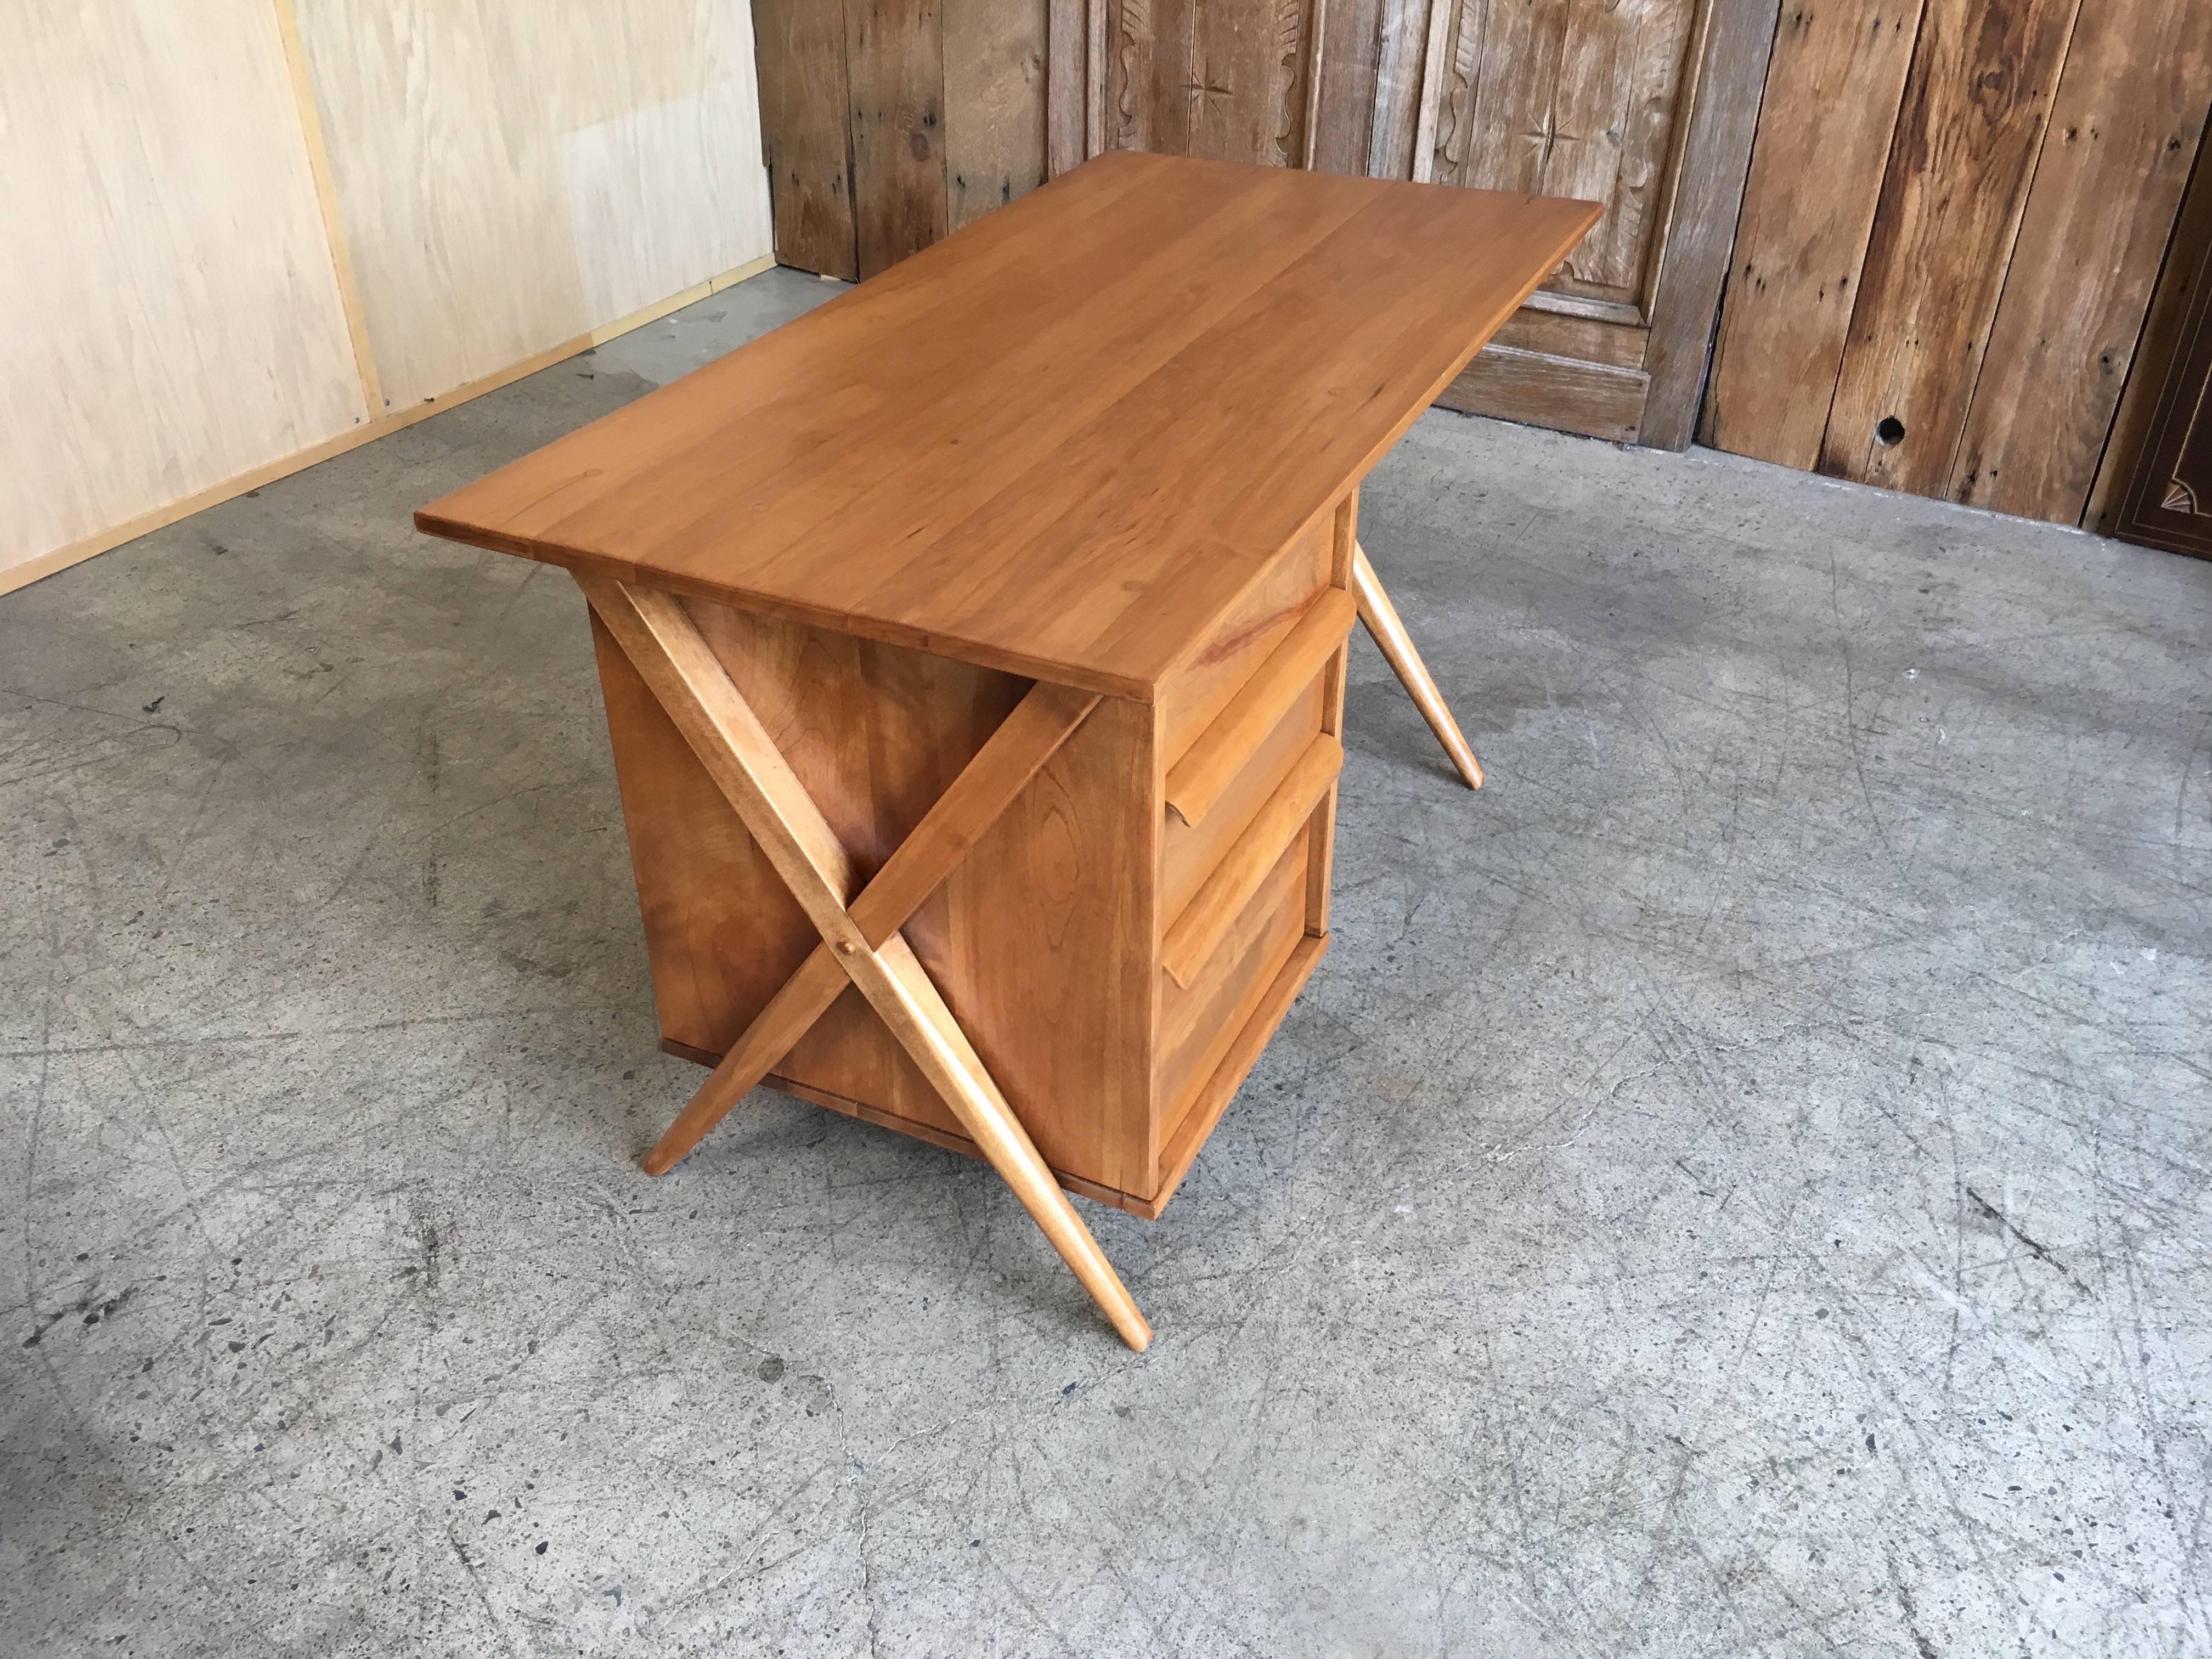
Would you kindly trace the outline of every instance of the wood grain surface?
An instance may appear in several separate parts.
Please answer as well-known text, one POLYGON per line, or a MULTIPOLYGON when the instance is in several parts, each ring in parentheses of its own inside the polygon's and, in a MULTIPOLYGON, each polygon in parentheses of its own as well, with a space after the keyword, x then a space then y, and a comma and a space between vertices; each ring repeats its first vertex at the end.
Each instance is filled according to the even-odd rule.
POLYGON ((1684 69, 1697 9, 1690 0, 1625 0, 1605 7, 1551 0, 1498 5, 1488 0, 1435 0, 1450 11, 1437 75, 1443 83, 1431 176, 1440 181, 1486 188, 1539 191, 1601 202, 1604 219, 1547 286, 1561 291, 1636 301, 1644 298, 1649 257, 1663 219, 1662 193, 1678 110, 1677 85, 1684 69))
POLYGON ((2121 0, 2081 9, 1948 486, 1953 499, 1995 510, 2071 523, 2081 518, 2212 98, 2212 5, 2121 0))
MULTIPOLYGON (((880 945, 872 945, 848 907, 861 879, 849 846, 790 764, 787 745, 774 737, 680 599, 664 592, 580 575, 595 620, 617 646, 774 867, 781 881, 887 1033, 999 1172, 1127 1342, 1142 1351, 1151 1330, 1091 1235, 1071 1208, 1028 1132, 940 990, 941 976, 927 970, 905 935, 893 929, 880 945)), ((788 693, 792 687, 771 672, 765 681, 788 693)))
MULTIPOLYGON (((1152 775, 1152 709, 1126 702, 1100 704, 1024 784, 904 924, 908 939, 1052 1167, 1120 1191, 1148 1195, 1156 809, 1139 780, 1152 775)), ((1023 698, 1024 682, 948 659, 695 602, 688 612, 850 859, 852 890, 864 893, 1023 698)), ((601 633, 599 666, 664 1036, 690 1051, 723 1055, 809 957, 821 937, 625 654, 601 633)), ((775 1066, 775 1073, 948 1133, 965 1133, 962 1122, 861 996, 848 990, 775 1066)), ((870 907, 855 902, 854 927, 864 933, 870 907)))
POLYGON ((2079 0, 1928 0, 1875 222, 1819 465, 1822 471, 1923 495, 1945 489, 1978 379, 2079 0))
POLYGON ((520 0, 320 0, 296 9, 384 395, 397 407, 441 394, 769 252, 771 232, 750 16, 725 0, 679 0, 642 9, 619 0, 572 0, 552 24, 520 0))
POLYGON ((942 0, 946 229, 956 230, 1040 185, 1047 176, 1045 70, 1047 9, 1045 0, 942 0))
POLYGON ((429 532, 962 658, 974 663, 1147 701, 1291 542, 1313 527, 1587 229, 1597 210, 1585 204, 1146 155, 1105 155, 744 349, 424 508, 416 523, 429 532))
POLYGON ((368 417, 276 16, 261 0, 216 0, 191 13, 122 3, 33 0, 9 8, 0 70, 0 160, 8 251, 0 256, 0 300, 11 320, 10 362, 0 389, 0 570, 78 541, 265 464, 347 433, 368 417))
POLYGON ((846 52, 857 264, 862 280, 877 274, 945 235, 948 222, 943 106, 944 87, 941 0, 845 0, 846 52))
POLYGON ((1447 408, 1624 442, 1638 442, 1650 379, 1641 368, 1617 368, 1568 356, 1517 349, 1492 343, 1478 355, 1439 395, 1437 402, 1447 408))
POLYGON ((2176 423, 2187 424, 2185 377, 2195 320, 2212 279, 2212 143, 2200 138, 2197 156, 2136 346, 2133 362, 2084 515, 2085 528, 2136 540, 2153 529, 2172 474, 2156 465, 2161 440, 2176 423))
POLYGON ((1818 462, 1906 76, 1918 35, 1923 0, 1859 0, 1831 7, 1792 3, 1783 11, 1765 86, 1774 110, 1790 113, 1760 125, 1736 237, 1729 292, 1717 337, 1704 438, 1717 447, 1809 471, 1818 462), (1806 189, 1807 179, 1818 175, 1821 188, 1806 189))
POLYGON ((765 164, 769 171, 775 252, 781 263, 849 281, 859 276, 847 115, 848 70, 842 8, 810 0, 753 0, 765 164))

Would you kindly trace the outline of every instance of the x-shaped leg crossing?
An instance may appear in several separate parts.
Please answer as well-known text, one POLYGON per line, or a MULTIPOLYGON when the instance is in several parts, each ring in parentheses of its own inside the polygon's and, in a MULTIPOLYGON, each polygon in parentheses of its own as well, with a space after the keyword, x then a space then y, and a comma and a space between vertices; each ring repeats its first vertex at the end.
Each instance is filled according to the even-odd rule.
POLYGON ((742 1034, 644 1162, 649 1174, 665 1173, 781 1059, 851 982, 857 988, 1017 1196, 1127 1343, 1141 1352, 1151 1341, 1151 1328, 1060 1188, 900 929, 1095 706, 1097 696, 1039 681, 861 891, 851 857, 675 596, 578 573, 578 585, 820 934, 821 943, 742 1034))

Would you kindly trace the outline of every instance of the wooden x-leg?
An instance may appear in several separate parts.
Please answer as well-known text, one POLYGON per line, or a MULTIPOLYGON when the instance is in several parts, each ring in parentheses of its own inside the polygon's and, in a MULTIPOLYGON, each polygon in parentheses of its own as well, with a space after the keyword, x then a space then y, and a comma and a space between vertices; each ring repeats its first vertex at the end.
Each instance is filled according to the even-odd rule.
POLYGON ((1096 696, 1039 683, 860 894, 850 855, 674 596, 578 573, 578 585, 821 935, 822 942, 744 1032, 646 1161, 649 1172, 665 1172, 795 1043, 850 981, 863 994, 1127 1342, 1139 1352, 1150 1343, 1151 1329, 1060 1187, 901 932, 906 920, 1095 704, 1096 696))
POLYGON ((1480 765, 1462 736, 1439 690, 1362 548, 1355 542, 1352 565, 1353 589, 1360 618, 1464 781, 1472 788, 1480 788, 1484 779, 1480 765))

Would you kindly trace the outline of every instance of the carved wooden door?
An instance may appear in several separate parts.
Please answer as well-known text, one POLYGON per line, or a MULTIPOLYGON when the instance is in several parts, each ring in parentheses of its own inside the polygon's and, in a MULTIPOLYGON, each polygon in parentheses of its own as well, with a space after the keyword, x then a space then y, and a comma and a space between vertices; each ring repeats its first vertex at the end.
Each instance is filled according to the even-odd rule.
POLYGON ((1056 71, 1087 64, 1088 76, 1051 75, 1055 168, 1105 148, 1134 149, 1596 199, 1606 211, 1589 238, 1441 399, 1454 407, 1668 448, 1686 444, 1693 422, 1776 16, 1776 0, 1057 0, 1052 18, 1056 71))

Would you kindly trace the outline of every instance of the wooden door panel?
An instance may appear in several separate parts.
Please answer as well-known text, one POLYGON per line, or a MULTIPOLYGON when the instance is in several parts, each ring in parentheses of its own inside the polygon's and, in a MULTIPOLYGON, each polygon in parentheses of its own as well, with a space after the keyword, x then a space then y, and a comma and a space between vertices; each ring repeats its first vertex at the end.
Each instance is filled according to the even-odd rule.
POLYGON ((1320 170, 1387 178, 1410 178, 1419 112, 1429 10, 1427 0, 1328 0, 1324 7, 1310 166, 1320 170))
POLYGON ((1054 0, 1055 168, 1065 170, 1067 137, 1084 125, 1089 150, 1125 148, 1580 198, 1604 204, 1600 225, 1439 402, 1447 406, 1623 440, 1686 444, 1705 361, 1774 15, 1774 0, 1107 0, 1093 9, 1085 86, 1056 71, 1076 56, 1072 0, 1054 0), (1712 96, 1728 106, 1699 120, 1701 71, 1718 62, 1712 96), (1669 235, 1678 222, 1692 223, 1684 258, 1669 260, 1669 235), (1662 395, 1653 393, 1655 362, 1669 364, 1662 395), (1668 350, 1655 352, 1654 321, 1662 318, 1668 350))
POLYGON ((1993 8, 1978 0, 1934 0, 1925 13, 1872 232, 1819 464, 1820 471, 1922 494, 1942 493, 1971 400, 2075 17, 2078 0, 2027 0, 1993 8))
POLYGON ((2203 145, 2175 227, 2170 252, 2148 311, 2130 380, 2097 484, 2088 521, 2094 529, 2146 545, 2212 558, 2212 141, 2203 145))
POLYGON ((829 23, 799 0, 759 0, 778 257, 802 267, 865 277, 1105 149, 1125 149, 1578 197, 1602 204, 1600 224, 1441 402, 1449 406, 1678 448, 1686 442, 1703 378, 1778 0, 845 0, 829 23))
POLYGON ((1498 5, 1487 0, 1437 0, 1451 8, 1443 39, 1436 137, 1428 175, 1441 182, 1597 200, 1606 215, 1547 289, 1559 293, 1644 307, 1662 220, 1662 199, 1696 14, 1691 0, 1620 0, 1610 6, 1587 0, 1531 0, 1498 5))
POLYGON ((1110 147, 1268 165, 1303 166, 1307 155, 1307 104, 1313 58, 1316 0, 1125 0, 1107 14, 1105 86, 1110 147))

